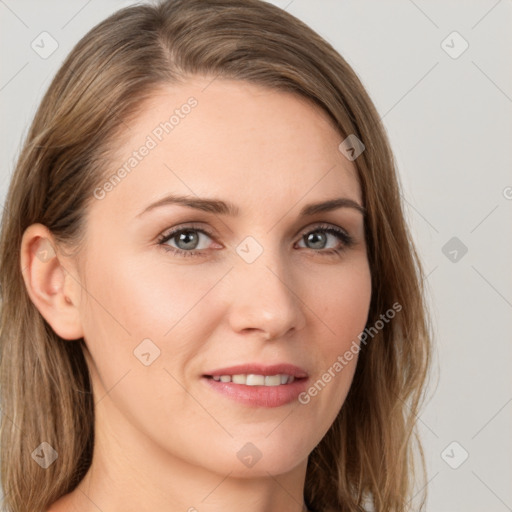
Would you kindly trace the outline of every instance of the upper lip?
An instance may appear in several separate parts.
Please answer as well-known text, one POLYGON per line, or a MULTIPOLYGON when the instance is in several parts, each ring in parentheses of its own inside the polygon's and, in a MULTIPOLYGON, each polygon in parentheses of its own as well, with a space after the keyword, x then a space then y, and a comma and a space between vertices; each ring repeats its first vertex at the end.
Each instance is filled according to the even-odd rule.
POLYGON ((255 363, 250 363, 248 364, 244 364, 212 370, 204 374, 206 376, 217 376, 243 374, 251 374, 267 376, 282 374, 293 376, 296 378, 304 378, 308 376, 307 372, 303 369, 294 365, 285 363, 270 365, 266 365, 255 363))

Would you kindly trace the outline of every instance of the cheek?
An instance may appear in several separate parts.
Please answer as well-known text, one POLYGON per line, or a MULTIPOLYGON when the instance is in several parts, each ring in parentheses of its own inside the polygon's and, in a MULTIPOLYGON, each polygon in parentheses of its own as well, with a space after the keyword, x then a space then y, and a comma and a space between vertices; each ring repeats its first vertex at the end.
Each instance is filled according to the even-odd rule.
POLYGON ((214 294, 210 293, 226 270, 220 269, 199 271, 199 266, 187 268, 183 265, 163 263, 151 264, 128 258, 108 261, 90 258, 87 284, 87 301, 85 309, 85 340, 92 358, 88 361, 92 368, 98 398, 107 395, 131 422, 143 430, 149 428, 156 432, 166 433, 177 410, 187 411, 199 425, 208 420, 201 408, 191 408, 182 386, 187 380, 186 370, 212 332, 212 319, 218 318, 214 294))
POLYGON ((329 279, 324 279, 323 293, 315 292, 313 304, 319 304, 321 313, 319 320, 324 322, 331 335, 326 338, 325 345, 326 350, 332 353, 342 350, 354 340, 365 327, 369 310, 372 290, 370 270, 366 259, 356 261, 351 265, 331 275, 329 279))
POLYGON ((312 379, 306 394, 299 398, 299 402, 310 407, 310 414, 322 419, 323 428, 320 432, 325 432, 332 423, 342 406, 351 384, 357 363, 360 344, 359 335, 364 330, 367 320, 371 297, 371 275, 367 261, 362 259, 332 275, 329 280, 324 280, 323 293, 315 292, 312 301, 320 313, 316 321, 321 331, 329 334, 317 337, 317 350, 319 354, 318 372, 312 379))
MULTIPOLYGON (((85 312, 85 323, 86 339, 98 347, 96 351, 101 358, 112 357, 117 363, 133 364, 134 351, 143 340, 150 339, 161 353, 160 363, 165 359, 175 361, 197 352, 196 340, 204 340, 211 331, 211 319, 216 318, 218 308, 211 292, 226 270, 221 268, 200 269, 200 265, 190 266, 166 262, 164 258, 156 264, 140 258, 125 258, 108 261, 105 257, 101 266, 98 261, 90 260, 90 270, 87 284, 88 291, 85 312)), ((169 364, 176 366, 175 362, 169 364)))

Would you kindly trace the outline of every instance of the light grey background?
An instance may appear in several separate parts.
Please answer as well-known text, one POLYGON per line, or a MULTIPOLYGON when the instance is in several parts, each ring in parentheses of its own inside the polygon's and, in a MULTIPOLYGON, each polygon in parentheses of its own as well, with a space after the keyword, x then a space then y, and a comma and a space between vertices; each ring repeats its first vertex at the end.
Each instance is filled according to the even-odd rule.
MULTIPOLYGON (((429 402, 419 419, 428 464, 429 512, 502 512, 512 509, 512 387, 511 371, 512 283, 511 267, 512 241, 511 217, 512 211, 512 2, 508 0, 449 1, 403 0, 384 1, 276 0, 272 2, 297 16, 330 41, 355 69, 383 117, 398 162, 409 220, 425 266, 436 338, 436 362, 429 402), (465 40, 469 46, 460 56, 465 40)), ((0 81, 1 133, 0 204, 4 199, 21 139, 48 84, 71 47, 95 24, 119 8, 134 3, 130 1, 28 1, 0 0, 0 26, 1 58, 0 81), (56 51, 44 60, 31 47, 32 40, 42 48, 40 34, 45 30, 59 43, 56 51)), ((46 39, 46 52, 51 47, 46 39)))

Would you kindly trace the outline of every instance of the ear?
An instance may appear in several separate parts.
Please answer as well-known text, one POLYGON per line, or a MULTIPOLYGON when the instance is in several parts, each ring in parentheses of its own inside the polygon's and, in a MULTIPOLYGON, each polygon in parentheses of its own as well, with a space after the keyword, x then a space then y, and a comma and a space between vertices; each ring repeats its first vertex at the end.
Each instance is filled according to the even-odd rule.
POLYGON ((24 233, 21 245, 21 265, 22 273, 29 297, 42 315, 58 336, 67 340, 74 340, 84 337, 79 308, 81 292, 81 286, 77 276, 70 274, 74 269, 70 262, 56 252, 57 245, 50 231, 43 224, 32 224, 24 233), (63 266, 64 261, 69 268, 63 266))

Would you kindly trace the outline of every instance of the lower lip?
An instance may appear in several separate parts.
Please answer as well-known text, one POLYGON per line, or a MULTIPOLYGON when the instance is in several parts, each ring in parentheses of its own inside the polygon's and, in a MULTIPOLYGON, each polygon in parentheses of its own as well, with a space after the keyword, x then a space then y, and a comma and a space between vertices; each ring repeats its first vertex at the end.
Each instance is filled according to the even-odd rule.
POLYGON ((228 382, 215 381, 214 378, 202 377, 202 380, 214 390, 240 403, 255 407, 263 407, 270 408, 282 406, 292 402, 296 400, 301 392, 306 390, 308 378, 294 380, 292 383, 278 386, 250 386, 228 382))

